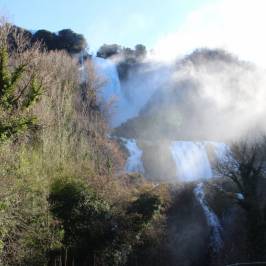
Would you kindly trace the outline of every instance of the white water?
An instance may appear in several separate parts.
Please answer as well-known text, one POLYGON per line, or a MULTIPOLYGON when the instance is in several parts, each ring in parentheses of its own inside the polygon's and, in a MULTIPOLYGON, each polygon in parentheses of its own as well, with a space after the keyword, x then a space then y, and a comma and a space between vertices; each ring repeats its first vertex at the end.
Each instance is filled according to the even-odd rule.
POLYGON ((169 75, 170 67, 158 64, 153 64, 152 68, 148 63, 139 67, 139 70, 135 73, 129 76, 128 80, 121 85, 118 74, 116 65, 112 60, 94 57, 93 60, 95 67, 97 73, 103 83, 98 94, 98 101, 108 106, 110 126, 114 128, 119 126, 124 122, 131 118, 136 117, 144 106, 147 104, 153 93, 165 83, 169 75), (157 75, 159 70, 162 75, 157 75))
POLYGON ((125 142, 125 146, 127 149, 129 153, 129 156, 126 162, 125 169, 125 171, 130 172, 144 173, 144 169, 141 157, 143 152, 142 151, 137 145, 136 140, 132 139, 123 139, 125 142))
POLYGON ((221 248, 223 245, 223 241, 221 236, 222 230, 222 229, 221 225, 217 216, 208 205, 207 201, 206 201, 203 183, 199 183, 195 188, 194 190, 194 194, 197 200, 200 204, 203 210, 207 220, 207 222, 211 229, 211 245, 214 252, 218 253, 218 252, 221 248))
POLYGON ((103 101, 107 102, 111 100, 116 97, 118 98, 122 98, 123 94, 121 88, 119 79, 116 67, 112 62, 113 61, 102 59, 104 58, 94 57, 93 60, 95 64, 96 70, 97 71, 102 83, 103 87, 101 91, 99 96, 101 97, 103 101))
POLYGON ((207 179, 212 177, 212 173, 210 164, 207 153, 205 147, 202 143, 198 142, 182 141, 174 141, 170 147, 173 158, 176 164, 176 172, 177 178, 183 181, 194 181, 200 179, 207 179))
POLYGON ((93 59, 96 67, 96 71, 102 80, 100 81, 103 83, 100 90, 98 94, 98 101, 106 106, 109 111, 109 118, 110 126, 114 128, 120 126, 124 122, 133 117, 137 116, 141 108, 149 99, 149 95, 145 94, 145 90, 141 92, 139 91, 137 86, 133 88, 134 94, 131 95, 129 88, 121 88, 121 86, 116 66, 111 60, 96 57, 93 59), (136 96, 135 98, 132 96, 136 96))
POLYGON ((98 97, 98 102, 106 106, 108 110, 110 126, 115 127, 121 124, 125 120, 127 115, 127 110, 131 108, 128 102, 127 102, 124 94, 122 90, 116 66, 112 61, 97 57, 93 58, 96 72, 100 78, 101 88, 98 92, 97 99, 98 97))
MULTIPOLYGON (((228 146, 226 144, 208 141, 202 142, 180 141, 176 141, 172 143, 170 148, 174 160, 176 164, 177 177, 178 179, 186 182, 189 181, 195 181, 205 179, 209 179, 213 177, 212 167, 208 157, 207 146, 212 147, 215 156, 217 160, 223 160, 228 150, 228 146)), ((197 184, 194 190, 194 194, 197 200, 201 206, 203 210, 206 217, 207 222, 211 229, 211 246, 214 252, 217 254, 223 245, 223 241, 221 235, 222 229, 221 225, 217 216, 208 205, 205 196, 204 188, 202 182, 197 184)))
POLYGON ((174 141, 170 148, 172 155, 176 165, 176 175, 177 179, 186 182, 212 178, 213 174, 207 151, 207 145, 211 145, 213 147, 216 156, 218 160, 224 157, 226 150, 226 145, 222 143, 210 142, 203 142, 181 141, 174 141))

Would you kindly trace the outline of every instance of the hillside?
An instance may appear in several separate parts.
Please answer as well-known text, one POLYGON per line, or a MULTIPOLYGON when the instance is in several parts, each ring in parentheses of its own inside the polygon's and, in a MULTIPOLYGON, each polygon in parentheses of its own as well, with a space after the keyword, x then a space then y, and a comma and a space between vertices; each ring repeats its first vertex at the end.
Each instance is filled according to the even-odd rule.
POLYGON ((265 105, 264 72, 257 67, 221 50, 199 49, 173 62, 157 62, 143 45, 138 44, 133 49, 115 44, 100 46, 96 56, 90 56, 85 37, 70 30, 62 30, 57 33, 41 30, 33 33, 3 21, 0 28, 0 265, 7 266, 149 266, 220 266, 242 261, 266 261, 266 219, 265 175, 266 171, 266 139, 261 132, 265 132, 265 105))

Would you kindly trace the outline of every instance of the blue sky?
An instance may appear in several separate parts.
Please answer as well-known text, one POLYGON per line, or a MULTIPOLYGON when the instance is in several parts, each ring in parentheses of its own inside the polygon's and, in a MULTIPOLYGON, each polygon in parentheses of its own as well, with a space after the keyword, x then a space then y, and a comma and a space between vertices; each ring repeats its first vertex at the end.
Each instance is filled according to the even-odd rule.
POLYGON ((9 18, 14 23, 22 27, 33 30, 40 29, 46 29, 52 31, 57 31, 66 28, 70 28, 77 32, 85 35, 90 47, 94 50, 104 43, 117 43, 126 46, 132 47, 138 43, 144 43, 148 48, 152 48, 156 43, 165 36, 178 30, 178 29, 185 19, 192 11, 214 2, 216 0, 74 0, 0 0, 0 7, 1 13, 9 18))

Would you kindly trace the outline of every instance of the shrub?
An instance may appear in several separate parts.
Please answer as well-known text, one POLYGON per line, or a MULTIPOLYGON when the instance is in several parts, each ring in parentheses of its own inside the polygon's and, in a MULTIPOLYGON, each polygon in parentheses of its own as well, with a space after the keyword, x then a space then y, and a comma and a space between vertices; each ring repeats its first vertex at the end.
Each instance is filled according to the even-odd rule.
POLYGON ((111 217, 110 211, 110 207, 107 202, 99 198, 93 190, 77 179, 58 179, 53 182, 51 186, 51 191, 49 196, 49 200, 51 207, 51 211, 54 217, 58 220, 64 231, 64 235, 63 242, 65 249, 68 249, 68 253, 71 257, 70 261, 75 260, 79 265, 93 261, 93 258, 96 253, 101 253, 111 239, 111 230, 109 221, 111 217))

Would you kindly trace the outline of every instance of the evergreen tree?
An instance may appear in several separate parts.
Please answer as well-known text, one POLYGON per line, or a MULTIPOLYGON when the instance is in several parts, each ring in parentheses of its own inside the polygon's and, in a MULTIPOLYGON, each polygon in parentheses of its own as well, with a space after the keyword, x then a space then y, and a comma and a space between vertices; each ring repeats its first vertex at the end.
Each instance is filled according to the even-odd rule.
POLYGON ((19 133, 23 132, 30 128, 36 124, 36 118, 29 113, 30 108, 38 99, 42 91, 42 85, 34 74, 23 86, 19 86, 20 82, 24 80, 24 78, 27 74, 27 70, 29 66, 29 62, 22 62, 12 70, 9 61, 10 61, 7 44, 2 43, 0 49, 0 142, 4 141, 19 133))

